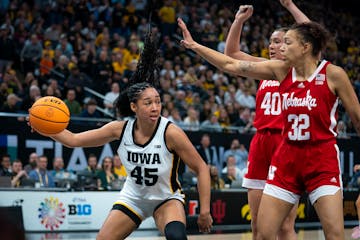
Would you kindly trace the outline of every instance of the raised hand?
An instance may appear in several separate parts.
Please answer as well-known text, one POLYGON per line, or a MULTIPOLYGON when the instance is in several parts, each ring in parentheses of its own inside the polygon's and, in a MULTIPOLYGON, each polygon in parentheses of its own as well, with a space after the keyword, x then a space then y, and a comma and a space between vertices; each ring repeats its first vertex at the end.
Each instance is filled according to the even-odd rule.
POLYGON ((180 41, 180 44, 186 48, 190 48, 196 43, 193 39, 189 31, 188 30, 186 25, 181 18, 179 18, 177 19, 178 25, 182 31, 183 38, 184 39, 180 41))
POLYGON ((292 4, 293 4, 292 0, 279 0, 282 6, 286 8, 287 8, 292 4))
POLYGON ((240 5, 238 10, 235 16, 235 21, 245 22, 248 19, 252 16, 253 12, 253 6, 251 5, 240 5))

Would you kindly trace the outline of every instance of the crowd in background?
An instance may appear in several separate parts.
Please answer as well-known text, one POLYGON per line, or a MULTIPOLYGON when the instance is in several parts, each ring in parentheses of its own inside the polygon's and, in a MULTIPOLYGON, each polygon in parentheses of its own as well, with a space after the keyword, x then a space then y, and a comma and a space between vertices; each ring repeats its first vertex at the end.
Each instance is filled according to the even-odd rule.
MULTIPOLYGON (((187 131, 203 130, 224 132, 233 130, 250 133, 256 131, 252 125, 255 114, 255 97, 257 86, 255 79, 232 76, 212 67, 198 56, 180 46, 179 41, 181 34, 177 28, 176 19, 180 16, 186 23, 196 41, 219 51, 223 52, 227 34, 240 3, 236 1, 202 0, 184 1, 171 0, 159 1, 137 0, 32 0, 26 1, 12 0, 0 2, 0 112, 27 113, 32 104, 41 96, 51 95, 63 99, 69 108, 72 116, 91 118, 114 118, 113 104, 118 95, 127 85, 129 79, 136 68, 143 45, 144 36, 149 31, 149 16, 151 11, 151 30, 153 35, 159 38, 161 96, 163 103, 163 116, 167 117, 187 131), (105 97, 100 98, 85 89, 89 88, 105 97)), ((332 62, 345 68, 357 94, 360 99, 359 18, 354 14, 351 4, 337 5, 336 1, 300 1, 294 1, 304 13, 312 19, 323 24, 333 33, 334 37, 323 56, 332 62)), ((245 23, 240 44, 243 51, 266 58, 268 57, 268 39, 274 29, 292 24, 294 20, 278 1, 263 0, 254 2, 254 14, 250 20, 245 23)), ((338 128, 339 137, 347 138, 355 133, 349 118, 344 111, 340 111, 338 128)), ((233 155, 229 154, 222 165, 211 170, 216 179, 233 155)), ((101 125, 96 121, 87 121, 87 125, 101 125)), ((235 169, 235 174, 243 174, 243 166, 240 170, 235 169)), ((216 180, 215 188, 224 185, 216 180)), ((99 188, 108 186, 99 184, 99 188)))
MULTIPOLYGON (((178 31, 175 18, 181 17, 192 30, 193 35, 196 40, 218 51, 223 51, 227 34, 239 3, 232 1, 221 4, 219 0, 207 1, 178 1, 116 0, 21 1, 2 1, 0 8, 0 70, 0 89, 1 93, 0 106, 2 112, 27 112, 35 100, 42 96, 51 95, 64 99, 73 117, 113 117, 113 103, 120 91, 126 87, 129 78, 136 67, 143 44, 144 37, 149 28, 149 12, 152 12, 151 23, 152 34, 159 37, 161 84, 161 92, 163 103, 163 114, 186 130, 193 131, 201 129, 215 131, 222 131, 234 127, 242 132, 254 132, 252 121, 254 117, 256 83, 255 79, 231 76, 211 67, 199 57, 187 51, 178 44, 178 31), (85 86, 103 95, 105 99, 99 98, 84 90, 85 86)), ((311 19, 321 22, 334 33, 334 39, 324 54, 325 58, 345 68, 359 96, 360 92, 359 51, 359 19, 350 13, 351 5, 340 11, 333 1, 325 1, 321 4, 304 1, 295 2, 311 19)), ((294 21, 278 1, 263 0, 254 2, 255 14, 244 26, 241 42, 241 50, 267 58, 269 34, 278 27, 291 25, 294 21)), ((339 118, 339 136, 344 137, 355 132, 347 115, 341 111, 339 118)), ((89 122, 94 125, 99 123, 89 122)))

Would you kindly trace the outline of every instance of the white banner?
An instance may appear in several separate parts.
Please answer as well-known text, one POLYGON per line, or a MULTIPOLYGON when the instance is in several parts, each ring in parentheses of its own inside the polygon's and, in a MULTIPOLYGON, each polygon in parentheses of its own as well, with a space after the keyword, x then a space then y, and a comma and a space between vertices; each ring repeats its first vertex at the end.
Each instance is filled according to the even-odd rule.
MULTIPOLYGON (((117 192, 57 192, 35 191, 0 191, 0 206, 22 206, 24 225, 25 231, 52 231, 56 230, 63 231, 72 230, 70 231, 83 230, 99 230, 105 220, 115 201, 117 196, 117 192)), ((139 226, 143 229, 155 229, 156 227, 153 218, 149 218, 139 226)))

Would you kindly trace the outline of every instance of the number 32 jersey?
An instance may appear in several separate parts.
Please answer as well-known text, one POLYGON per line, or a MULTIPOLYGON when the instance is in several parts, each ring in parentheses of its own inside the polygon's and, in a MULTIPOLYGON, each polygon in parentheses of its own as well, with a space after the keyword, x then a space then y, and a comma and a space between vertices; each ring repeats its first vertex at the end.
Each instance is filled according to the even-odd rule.
POLYGON ((324 59, 318 66, 314 73, 305 81, 297 81, 296 72, 294 68, 291 69, 286 77, 281 83, 279 89, 282 99, 282 115, 284 123, 284 138, 289 142, 302 142, 327 141, 335 138, 337 134, 336 130, 338 110, 337 109, 339 98, 331 92, 327 83, 326 72, 326 68, 329 62, 324 59))
POLYGON ((136 199, 161 200, 167 199, 175 194, 182 194, 180 184, 178 180, 178 168, 180 163, 180 159, 176 154, 169 151, 165 142, 165 135, 166 129, 170 122, 165 117, 160 117, 157 127, 153 135, 145 145, 140 145, 134 142, 133 137, 136 119, 132 119, 127 122, 120 138, 120 144, 118 150, 118 154, 127 172, 127 178, 123 188, 119 194, 125 194, 136 199))

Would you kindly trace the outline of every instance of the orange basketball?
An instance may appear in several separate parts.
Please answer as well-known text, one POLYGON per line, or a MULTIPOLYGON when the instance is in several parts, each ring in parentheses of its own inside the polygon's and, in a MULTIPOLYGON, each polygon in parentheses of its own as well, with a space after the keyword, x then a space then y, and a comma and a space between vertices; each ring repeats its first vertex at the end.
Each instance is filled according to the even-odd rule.
POLYGON ((37 100, 32 106, 29 110, 29 120, 31 127, 40 133, 47 134, 55 134, 60 132, 65 129, 68 125, 70 118, 70 113, 68 108, 66 104, 60 99, 56 97, 50 96, 46 96, 37 100))

